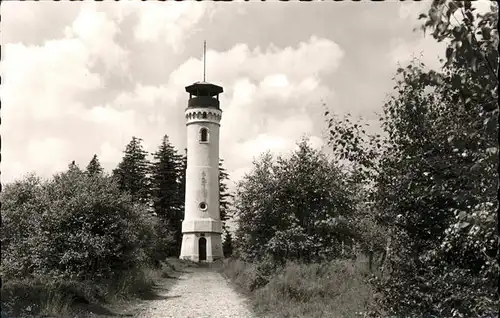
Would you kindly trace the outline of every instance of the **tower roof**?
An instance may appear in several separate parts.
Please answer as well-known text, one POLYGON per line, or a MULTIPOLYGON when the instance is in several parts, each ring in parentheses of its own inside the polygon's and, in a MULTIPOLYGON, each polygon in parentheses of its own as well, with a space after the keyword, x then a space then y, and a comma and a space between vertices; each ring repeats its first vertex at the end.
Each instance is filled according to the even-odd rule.
POLYGON ((189 86, 185 87, 186 91, 187 92, 193 95, 198 96, 215 96, 223 92, 223 88, 220 86, 210 83, 203 81, 198 81, 189 86))

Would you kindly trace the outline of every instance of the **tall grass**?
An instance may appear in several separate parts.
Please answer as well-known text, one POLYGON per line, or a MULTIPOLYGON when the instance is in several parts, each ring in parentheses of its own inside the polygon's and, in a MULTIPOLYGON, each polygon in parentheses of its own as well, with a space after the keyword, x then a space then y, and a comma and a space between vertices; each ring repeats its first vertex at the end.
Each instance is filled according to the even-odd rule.
POLYGON ((38 316, 67 317, 82 305, 95 304, 109 304, 138 297, 152 291, 156 283, 163 278, 172 275, 173 271, 183 268, 182 263, 173 265, 165 261, 160 268, 153 269, 149 267, 122 272, 115 280, 103 280, 99 281, 87 280, 83 281, 61 280, 48 277, 40 277, 18 280, 4 281, 1 290, 1 297, 2 313, 9 317, 38 316))
POLYGON ((374 293, 367 281, 369 274, 366 263, 359 261, 339 261, 316 264, 309 264, 289 263, 282 267, 278 267, 268 263, 249 264, 239 260, 230 260, 225 262, 223 270, 224 275, 237 285, 242 291, 250 296, 255 312, 261 315, 280 318, 289 317, 308 317, 312 318, 321 317, 366 317, 369 311, 378 311, 375 304, 374 293))

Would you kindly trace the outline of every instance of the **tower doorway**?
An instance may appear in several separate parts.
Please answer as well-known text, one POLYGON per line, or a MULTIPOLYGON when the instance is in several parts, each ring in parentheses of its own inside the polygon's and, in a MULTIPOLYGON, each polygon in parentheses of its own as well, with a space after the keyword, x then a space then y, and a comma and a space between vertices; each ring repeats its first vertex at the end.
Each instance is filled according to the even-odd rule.
POLYGON ((199 261, 206 261, 207 257, 207 251, 206 246, 207 248, 207 242, 205 237, 201 237, 199 240, 198 244, 199 246, 199 261))

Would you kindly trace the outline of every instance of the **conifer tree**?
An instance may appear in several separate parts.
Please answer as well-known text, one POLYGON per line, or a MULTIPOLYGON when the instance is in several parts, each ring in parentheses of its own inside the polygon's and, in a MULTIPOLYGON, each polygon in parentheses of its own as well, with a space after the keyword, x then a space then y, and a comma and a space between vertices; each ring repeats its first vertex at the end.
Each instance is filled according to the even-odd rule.
POLYGON ((120 190, 130 193, 134 201, 145 204, 149 204, 149 175, 148 177, 150 163, 147 159, 147 153, 143 148, 142 143, 142 139, 133 136, 132 139, 126 147, 123 158, 116 169, 113 171, 113 175, 118 183, 120 190))
POLYGON ((219 185, 220 207, 220 218, 222 222, 222 226, 224 234, 223 249, 224 256, 228 257, 232 255, 233 246, 232 241, 232 236, 226 224, 227 220, 231 217, 230 210, 230 201, 234 197, 229 191, 227 183, 229 180, 229 175, 223 165, 224 160, 220 158, 219 163, 219 185))
POLYGON ((187 150, 185 147, 184 151, 184 155, 181 155, 180 163, 180 167, 179 182, 178 181, 179 187, 179 196, 181 199, 181 203, 182 215, 184 215, 185 199, 186 178, 187 160, 187 150))
POLYGON ((81 171, 80 167, 76 164, 75 160, 73 160, 68 166, 68 173, 80 173, 81 171))
POLYGON ((87 166, 87 173, 90 175, 95 175, 100 174, 104 171, 103 170, 102 166, 101 166, 96 154, 95 153, 93 157, 87 166))
POLYGON ((226 228, 222 249, 223 247, 223 251, 224 257, 228 257, 232 256, 233 250, 233 246, 232 235, 226 228))
POLYGON ((223 230, 227 232, 226 222, 230 217, 230 202, 233 198, 233 195, 229 191, 227 183, 229 180, 229 175, 223 165, 224 160, 220 158, 219 163, 219 185, 220 207, 220 216, 223 226, 223 230))
POLYGON ((182 243, 182 222, 184 218, 185 212, 185 202, 186 180, 187 158, 187 150, 185 147, 184 151, 184 155, 179 155, 179 167, 178 180, 177 184, 178 188, 179 208, 179 219, 176 230, 176 237, 178 245, 177 246, 179 250, 175 252, 180 252, 180 248, 182 243))
POLYGON ((176 250, 171 252, 177 254, 180 248, 182 237, 181 233, 183 213, 183 199, 180 185, 182 178, 182 157, 178 155, 176 149, 170 144, 168 136, 165 135, 157 151, 153 153, 154 161, 151 167, 151 194, 154 210, 157 216, 163 220, 173 232, 176 250))

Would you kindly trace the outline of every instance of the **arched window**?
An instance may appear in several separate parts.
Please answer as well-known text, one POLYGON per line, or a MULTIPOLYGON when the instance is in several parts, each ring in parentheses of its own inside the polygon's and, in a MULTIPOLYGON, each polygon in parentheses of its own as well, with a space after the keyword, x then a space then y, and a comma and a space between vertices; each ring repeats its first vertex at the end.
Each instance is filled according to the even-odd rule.
POLYGON ((205 119, 207 119, 207 113, 205 112, 202 113, 202 118, 205 119))
POLYGON ((208 142, 208 129, 204 127, 200 129, 200 142, 208 142))

